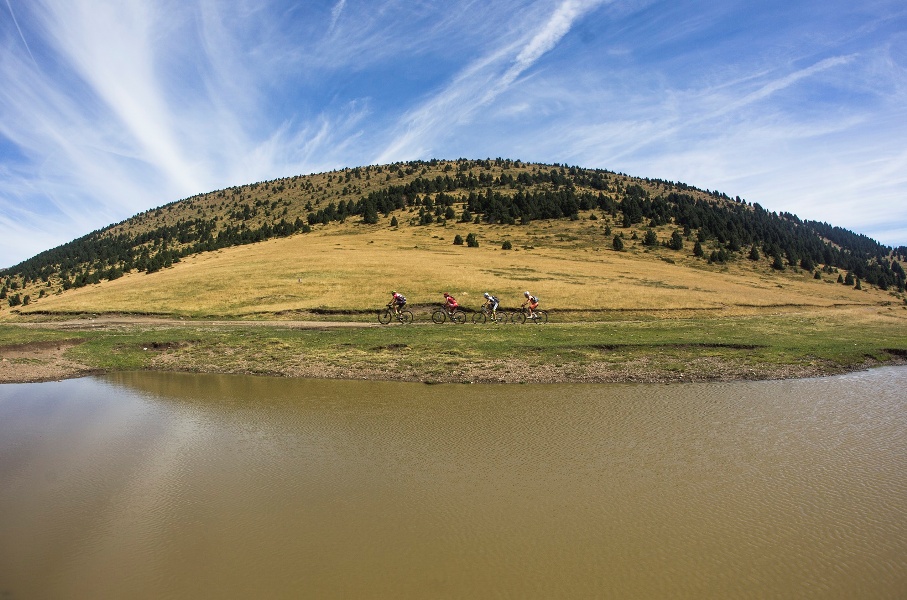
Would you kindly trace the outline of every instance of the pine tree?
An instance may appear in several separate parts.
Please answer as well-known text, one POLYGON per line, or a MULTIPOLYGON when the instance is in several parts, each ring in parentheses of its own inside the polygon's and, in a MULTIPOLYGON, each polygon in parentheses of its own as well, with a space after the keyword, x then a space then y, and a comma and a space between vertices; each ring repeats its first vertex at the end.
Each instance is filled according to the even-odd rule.
POLYGON ((619 251, 623 251, 624 247, 624 244, 620 235, 615 235, 613 239, 612 244, 614 250, 619 251))
POLYGON ((475 234, 473 233, 469 233, 466 239, 466 243, 468 247, 479 247, 479 243, 475 234))
POLYGON ((697 240, 694 245, 694 249, 693 250, 694 256, 699 257, 701 257, 700 258, 704 256, 704 251, 702 247, 701 242, 697 240))
POLYGON ((783 260, 780 254, 776 252, 773 257, 772 268, 779 271, 784 271, 785 267, 783 260))
POLYGON ((462 236, 458 234, 454 236, 453 244, 456 245, 462 245, 464 244, 464 240, 462 236))

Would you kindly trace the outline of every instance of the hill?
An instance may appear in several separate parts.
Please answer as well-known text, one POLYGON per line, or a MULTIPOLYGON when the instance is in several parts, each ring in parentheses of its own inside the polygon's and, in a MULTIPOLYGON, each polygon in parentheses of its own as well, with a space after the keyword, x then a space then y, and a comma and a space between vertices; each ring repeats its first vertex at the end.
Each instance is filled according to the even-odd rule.
POLYGON ((551 305, 567 311, 731 311, 903 301, 905 277, 901 262, 907 254, 905 247, 893 249, 845 229, 768 211, 745 200, 675 182, 637 178, 607 171, 506 160, 472 160, 422 161, 363 167, 256 183, 203 194, 159 207, 38 255, 4 272, 0 294, 16 314, 102 312, 243 317, 266 314, 364 314, 384 299, 391 287, 400 287, 416 304, 436 302, 441 291, 450 291, 471 301, 488 289, 516 302, 519 289, 532 289, 551 305), (458 237, 476 242, 455 246, 458 237))

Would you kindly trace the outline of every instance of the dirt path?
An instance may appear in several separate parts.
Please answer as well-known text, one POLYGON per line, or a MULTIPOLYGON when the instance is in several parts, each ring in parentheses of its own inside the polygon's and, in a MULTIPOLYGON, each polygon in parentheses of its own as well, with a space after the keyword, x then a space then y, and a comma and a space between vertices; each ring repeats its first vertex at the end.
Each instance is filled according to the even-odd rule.
POLYGON ((95 329, 114 329, 118 327, 146 326, 180 327, 190 326, 235 327, 281 327, 297 329, 315 329, 381 327, 378 322, 340 321, 269 320, 225 320, 191 319, 130 315, 101 315, 92 317, 71 318, 62 320, 26 322, 7 322, 6 324, 28 328, 40 328, 70 330, 95 329))

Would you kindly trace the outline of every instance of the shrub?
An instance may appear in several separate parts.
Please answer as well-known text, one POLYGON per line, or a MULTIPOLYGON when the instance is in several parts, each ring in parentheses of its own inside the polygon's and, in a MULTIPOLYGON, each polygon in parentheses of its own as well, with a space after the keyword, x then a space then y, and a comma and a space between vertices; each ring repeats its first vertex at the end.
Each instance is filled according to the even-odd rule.
POLYGON ((614 250, 619 251, 623 251, 624 247, 624 243, 619 235, 615 235, 612 243, 614 250))
POLYGON ((462 245, 464 244, 464 240, 461 235, 457 234, 454 238, 453 243, 455 245, 462 245))
POLYGON ((503 250, 510 250, 512 249, 512 245, 511 241, 508 240, 503 242, 502 247, 503 250))
POLYGON ((475 234, 473 233, 469 233, 466 239, 466 243, 468 247, 478 247, 479 243, 475 234))

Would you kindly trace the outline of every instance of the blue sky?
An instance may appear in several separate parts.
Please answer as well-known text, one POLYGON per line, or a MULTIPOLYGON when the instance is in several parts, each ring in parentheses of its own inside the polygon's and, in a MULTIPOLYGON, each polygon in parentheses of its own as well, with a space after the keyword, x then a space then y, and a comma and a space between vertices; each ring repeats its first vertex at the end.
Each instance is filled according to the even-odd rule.
POLYGON ((498 157, 608 169, 632 175, 680 181, 857 231, 890 245, 907 244, 907 7, 902 0, 622 1, 372 1, 286 2, 257 0, 0 0, 0 265, 6 266, 152 207, 232 185, 353 166, 415 159, 498 157))

